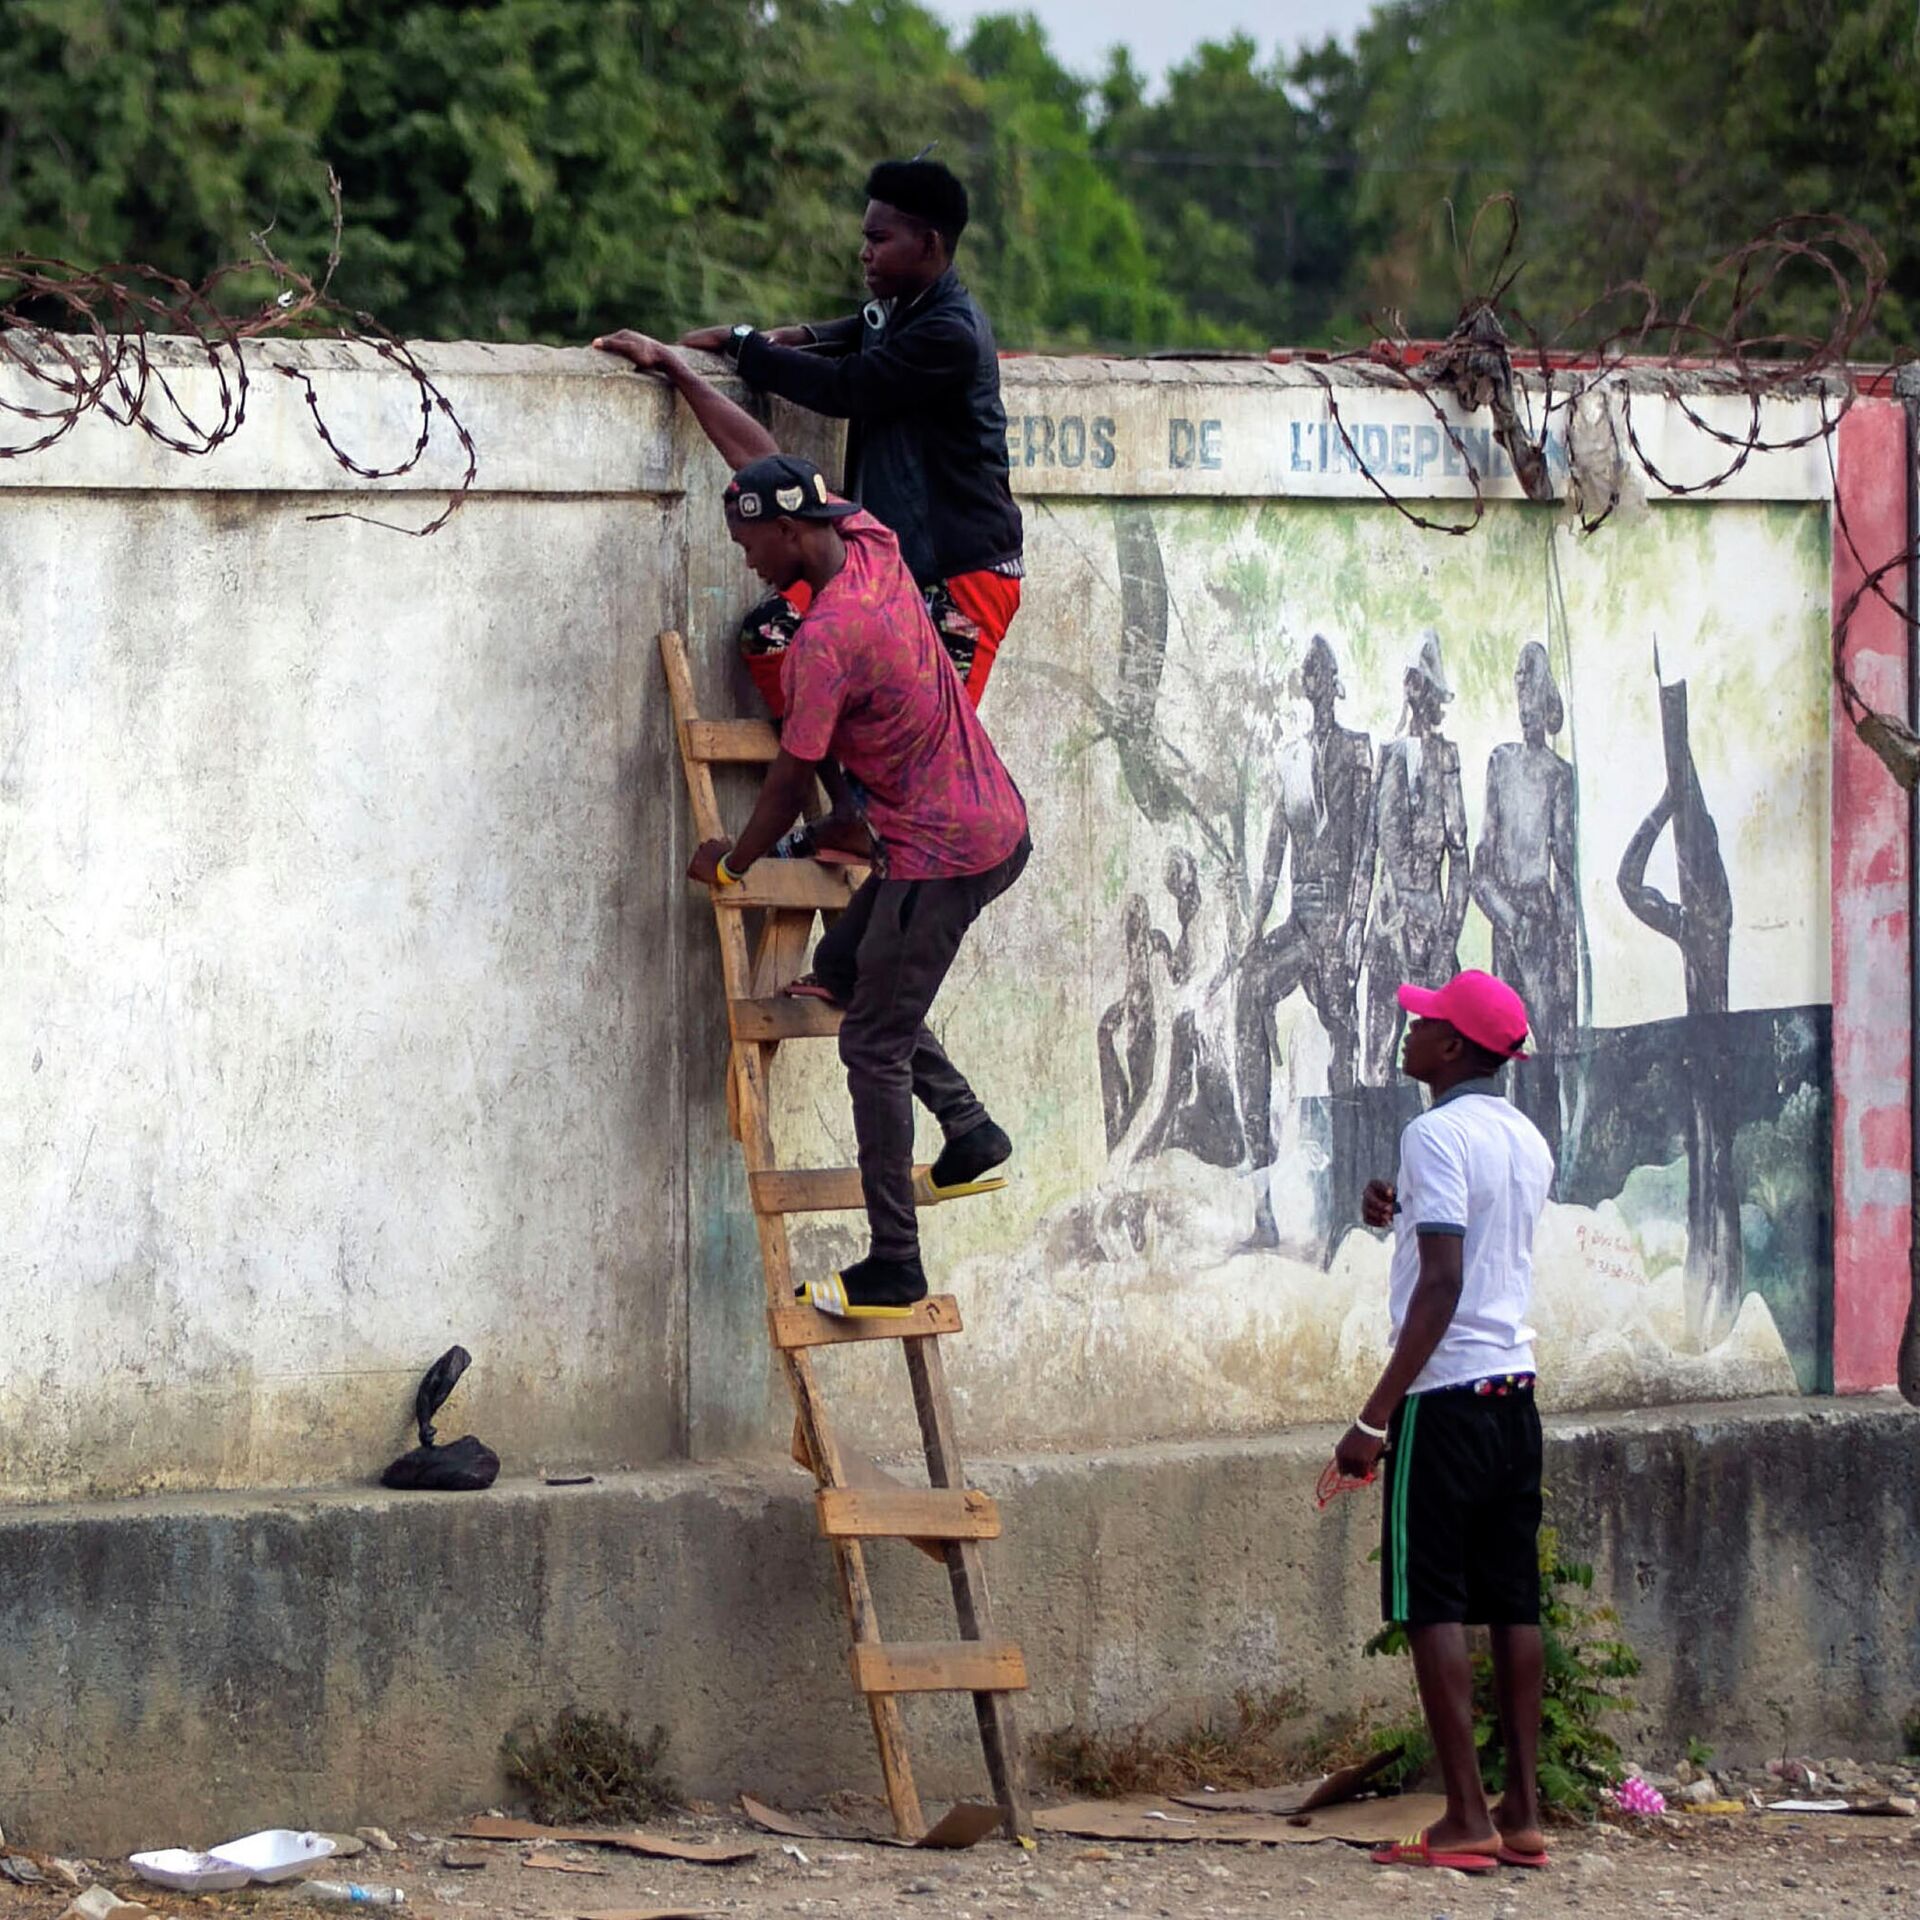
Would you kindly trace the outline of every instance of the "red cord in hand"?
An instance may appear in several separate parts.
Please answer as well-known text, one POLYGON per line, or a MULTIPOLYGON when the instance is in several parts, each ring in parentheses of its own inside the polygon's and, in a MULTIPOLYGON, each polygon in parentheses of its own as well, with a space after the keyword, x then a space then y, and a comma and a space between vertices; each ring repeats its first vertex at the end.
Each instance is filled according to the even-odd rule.
POLYGON ((1316 1491, 1316 1509, 1323 1511, 1337 1495, 1369 1486, 1377 1479, 1377 1472, 1371 1470, 1363 1477, 1357 1479, 1342 1473, 1337 1460, 1329 1460, 1320 1477, 1316 1491))

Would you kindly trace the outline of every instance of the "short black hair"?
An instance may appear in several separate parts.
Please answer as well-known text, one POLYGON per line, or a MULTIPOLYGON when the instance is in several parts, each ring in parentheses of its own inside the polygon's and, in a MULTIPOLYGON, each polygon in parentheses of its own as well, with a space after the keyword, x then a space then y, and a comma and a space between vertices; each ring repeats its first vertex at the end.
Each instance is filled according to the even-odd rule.
POLYGON ((1490 1077, 1497 1074, 1508 1062, 1512 1056, 1496 1052, 1461 1034, 1461 1040, 1466 1061, 1474 1070, 1474 1077, 1490 1077))
POLYGON ((885 203, 938 232, 951 254, 971 216, 966 186, 943 164, 933 160, 884 161, 873 168, 864 186, 869 199, 885 203))

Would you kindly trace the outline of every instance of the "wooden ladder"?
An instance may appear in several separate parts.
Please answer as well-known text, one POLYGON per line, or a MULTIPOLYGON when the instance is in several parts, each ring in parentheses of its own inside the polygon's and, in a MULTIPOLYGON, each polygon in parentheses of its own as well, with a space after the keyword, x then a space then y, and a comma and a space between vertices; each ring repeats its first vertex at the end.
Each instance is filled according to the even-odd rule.
MULTIPOLYGON (((731 1031, 727 1094, 730 1129, 742 1148, 763 1263, 769 1332, 796 1406, 794 1456, 816 1475, 819 1525, 832 1550, 850 1623, 852 1681, 867 1701, 893 1818, 900 1837, 915 1840, 926 1830, 908 1755, 900 1695, 936 1691, 971 1692, 991 1786, 1010 1837, 1030 1842, 1031 1829, 1010 1695, 1028 1685, 1020 1647, 995 1637, 979 1544, 1001 1533, 996 1503, 964 1483, 939 1339, 962 1329, 955 1299, 931 1295, 906 1320, 838 1320, 795 1300, 785 1216, 795 1212, 860 1209, 864 1205, 858 1170, 780 1168, 770 1127, 770 1062, 781 1042, 836 1035, 841 1011, 818 999, 789 997, 781 991, 805 964, 816 912, 829 916, 849 905, 855 881, 848 871, 809 860, 765 859, 736 886, 711 889, 731 1031), (929 1488, 911 1487, 837 1444, 808 1353, 816 1346, 875 1340, 901 1340, 925 1453, 929 1488), (889 1538, 906 1540, 946 1565, 959 1629, 957 1643, 884 1643, 868 1576, 865 1542, 889 1538), (749 943, 747 910, 762 912, 757 943, 749 943)), ((762 721, 700 717, 682 636, 668 630, 660 644, 698 842, 725 836, 711 767, 771 763, 779 747, 773 727, 762 721)))

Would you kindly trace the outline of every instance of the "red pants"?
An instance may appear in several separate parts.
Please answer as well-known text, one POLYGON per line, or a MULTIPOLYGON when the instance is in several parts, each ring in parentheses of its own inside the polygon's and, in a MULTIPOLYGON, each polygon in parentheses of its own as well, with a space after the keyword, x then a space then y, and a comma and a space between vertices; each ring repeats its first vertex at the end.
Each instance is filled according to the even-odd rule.
MULTIPOLYGON (((999 647, 1020 606, 1021 579, 980 569, 941 582, 927 592, 928 610, 942 643, 962 678, 971 705, 978 708, 999 647)), ((780 680, 783 651, 746 654, 749 673, 776 720, 783 718, 786 710, 780 680)), ((804 615, 811 603, 812 591, 804 581, 784 591, 796 614, 804 615)))

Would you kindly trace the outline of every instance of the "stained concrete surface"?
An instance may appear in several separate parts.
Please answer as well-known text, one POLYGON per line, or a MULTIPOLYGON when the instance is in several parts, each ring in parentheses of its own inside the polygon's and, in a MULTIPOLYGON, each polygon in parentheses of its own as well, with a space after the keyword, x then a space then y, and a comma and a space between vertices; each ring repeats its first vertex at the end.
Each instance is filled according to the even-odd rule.
MULTIPOLYGON (((420 350, 479 448, 477 493, 430 541, 328 514, 370 509, 417 527, 438 513, 463 457, 445 432, 405 480, 366 484, 323 447, 282 364, 307 370, 338 443, 369 464, 402 456, 418 428, 412 384, 346 343, 255 344, 246 426, 208 459, 182 459, 96 415, 32 460, 0 462, 0 813, 0 1265, 16 1343, 0 1382, 0 1502, 306 1485, 367 1475, 400 1448, 417 1373, 456 1338, 477 1358, 450 1413, 519 1464, 633 1468, 766 1446, 786 1417, 764 1344, 752 1227, 721 1103, 724 1027, 704 906, 682 882, 687 822, 653 642, 660 625, 684 625, 714 709, 743 708, 732 636, 756 589, 723 534, 719 461, 664 387, 588 352, 454 344, 420 350)), ((1273 1427, 1342 1410, 1374 1356, 1377 1314, 1315 1263, 1203 1263, 1194 1221, 1232 1254, 1246 1170, 1216 1167, 1197 1193, 1177 1152, 1144 1191, 1117 1191, 1105 1231, 1151 1243, 1134 1285, 1082 1264, 1071 1288, 1037 1221, 1050 1210, 1107 1212, 1095 1037, 1128 876, 1094 827, 1116 801, 1074 773, 1091 721, 1063 693, 1111 678, 1125 625, 1111 591, 1116 521, 1164 514, 1173 580, 1218 664, 1250 638, 1284 667, 1278 602, 1220 619, 1248 555, 1273 560, 1343 515, 1400 523, 1355 475, 1296 471, 1337 383, 1356 428, 1419 461, 1436 430, 1421 403, 1345 368, 1012 360, 1006 384, 1036 570, 986 711, 1032 796, 1047 883, 1018 890, 973 939, 938 1017, 984 1039, 962 1048, 988 1091, 1022 1090, 1023 1184, 991 1210, 942 1209, 928 1242, 944 1270, 985 1262, 961 1288, 980 1328, 952 1368, 965 1436, 978 1448, 1115 1444, 1273 1427)), ((1745 463, 1729 507, 1660 510, 1714 519, 1721 565, 1769 500, 1821 525, 1826 466, 1816 446, 1745 463)), ((1638 1340, 1635 1374, 1585 1385, 1588 1404, 1762 1391, 1782 1374, 1638 1340)), ((803 1165, 845 1152, 845 1099, 828 1049, 817 1100, 789 1048, 778 1069, 801 1107, 787 1149, 803 1165)), ((184 406, 208 413, 210 381, 183 344, 156 347, 184 406)), ((1642 400, 1635 423, 1685 473, 1684 419, 1642 400)), ((775 434, 832 462, 836 429, 773 407, 775 434)), ((849 1250, 847 1221, 796 1236, 808 1261, 849 1250)), ((1762 582, 1773 606, 1779 578, 1747 567, 1715 606, 1762 582)), ((1768 422, 1780 441, 1811 403, 1795 398, 1768 422)), ((1432 466, 1395 484, 1462 490, 1432 466)), ((1582 564, 1614 565, 1611 530, 1582 564)))
MULTIPOLYGON (((869 1729, 848 1681, 842 1621, 804 1475, 772 1463, 632 1473, 565 1490, 522 1481, 459 1497, 338 1490, 266 1500, 221 1495, 19 1510, 0 1520, 1 1805, 8 1833, 36 1846, 98 1854, 287 1822, 339 1829, 455 1815, 500 1799, 499 1741, 517 1723, 573 1701, 669 1729, 672 1766, 688 1791, 720 1800, 744 1788, 795 1803, 876 1783, 869 1729)), ((1629 1738, 1708 1739, 1729 1759, 1777 1747, 1784 1714, 1796 1750, 1889 1752, 1920 1693, 1920 1415, 1877 1399, 1851 1403, 1768 1402, 1553 1424, 1548 1465, 1554 1517, 1571 1552, 1589 1555, 1647 1665, 1629 1738)), ((1333 1435, 1310 1428, 1267 1439, 980 1462, 973 1477, 1001 1498, 1007 1533, 987 1553, 1000 1628, 1024 1643, 1034 1682, 1022 1729, 1168 1724, 1226 1706, 1237 1688, 1294 1685, 1316 1713, 1384 1700, 1403 1680, 1358 1652, 1374 1624, 1373 1507, 1358 1499, 1316 1516, 1310 1494, 1333 1435)), ((965 1701, 911 1702, 913 1746, 928 1798, 979 1790, 978 1751, 965 1701)), ((949 1636, 942 1576, 907 1547, 874 1549, 880 1616, 889 1638, 949 1636)))

